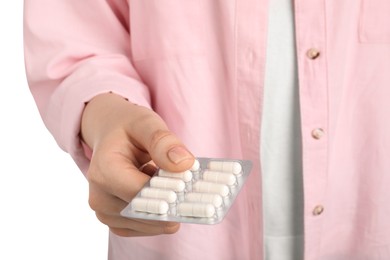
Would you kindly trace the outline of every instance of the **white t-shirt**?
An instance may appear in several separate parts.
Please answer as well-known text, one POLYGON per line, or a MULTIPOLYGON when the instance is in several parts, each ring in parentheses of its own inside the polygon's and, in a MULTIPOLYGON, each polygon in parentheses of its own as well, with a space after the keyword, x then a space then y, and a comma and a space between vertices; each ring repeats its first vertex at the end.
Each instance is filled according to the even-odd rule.
POLYGON ((265 253, 265 260, 299 260, 303 258, 303 196, 300 115, 299 110, 299 95, 295 46, 293 6, 293 0, 271 0, 270 3, 265 85, 261 143, 261 156, 263 176, 264 231, 265 253))

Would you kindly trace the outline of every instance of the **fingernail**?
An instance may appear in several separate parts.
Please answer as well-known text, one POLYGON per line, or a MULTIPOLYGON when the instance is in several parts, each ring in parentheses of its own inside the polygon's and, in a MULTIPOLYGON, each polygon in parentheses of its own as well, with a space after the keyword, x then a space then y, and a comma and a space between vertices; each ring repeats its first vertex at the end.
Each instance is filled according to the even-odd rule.
POLYGON ((186 160, 192 159, 193 157, 190 152, 189 152, 184 148, 179 146, 173 148, 168 151, 168 157, 174 164, 178 164, 183 161, 186 160))

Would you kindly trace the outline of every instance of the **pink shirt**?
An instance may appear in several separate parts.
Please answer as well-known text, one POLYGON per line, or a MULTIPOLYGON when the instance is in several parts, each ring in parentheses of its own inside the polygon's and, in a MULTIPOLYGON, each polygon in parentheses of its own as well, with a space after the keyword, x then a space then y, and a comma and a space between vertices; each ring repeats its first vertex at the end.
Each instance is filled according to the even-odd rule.
MULTIPOLYGON (((85 102, 100 93, 111 91, 121 95, 138 104, 151 107, 161 115, 170 127, 186 144, 196 156, 244 158, 254 161, 254 170, 232 209, 222 223, 214 226, 183 225, 178 234, 143 238, 123 238, 110 234, 110 259, 122 260, 127 259, 263 259, 260 157, 259 153, 262 103, 266 46, 268 1, 264 0, 130 0, 89 0, 77 1, 25 0, 26 67, 30 86, 45 123, 63 149, 68 151, 85 174, 89 162, 79 141, 80 118, 85 102)), ((390 0, 295 0, 297 55, 300 92, 304 190, 304 212, 305 260, 390 260, 390 60, 390 0)))

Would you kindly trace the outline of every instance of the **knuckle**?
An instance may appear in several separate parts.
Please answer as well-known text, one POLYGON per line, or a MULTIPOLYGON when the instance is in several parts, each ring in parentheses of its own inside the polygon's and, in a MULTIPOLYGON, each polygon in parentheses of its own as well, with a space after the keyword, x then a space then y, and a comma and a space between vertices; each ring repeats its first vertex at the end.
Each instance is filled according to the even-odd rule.
POLYGON ((86 176, 90 187, 94 187, 105 190, 104 189, 106 188, 106 182, 104 174, 102 171, 101 167, 97 167, 94 163, 93 166, 91 163, 91 165, 87 172, 86 176))
POLYGON ((96 194, 92 192, 89 193, 88 203, 91 209, 95 211, 98 211, 99 207, 99 200, 97 198, 96 194))
POLYGON ((95 211, 96 212, 105 212, 101 209, 104 209, 103 204, 105 203, 106 199, 100 189, 93 185, 90 185, 89 188, 89 192, 88 203, 91 209, 95 211))
POLYGON ((100 181, 98 180, 100 179, 98 174, 98 172, 92 164, 91 164, 90 168, 88 170, 86 175, 87 175, 88 182, 91 184, 95 185, 99 185, 100 181))
POLYGON ((153 150, 154 150, 163 139, 166 139, 173 136, 171 132, 167 130, 157 129, 159 130, 154 131, 151 136, 150 141, 150 149, 153 150))
POLYGON ((96 212, 95 214, 97 219, 102 223, 106 225, 109 225, 109 219, 107 215, 96 212))

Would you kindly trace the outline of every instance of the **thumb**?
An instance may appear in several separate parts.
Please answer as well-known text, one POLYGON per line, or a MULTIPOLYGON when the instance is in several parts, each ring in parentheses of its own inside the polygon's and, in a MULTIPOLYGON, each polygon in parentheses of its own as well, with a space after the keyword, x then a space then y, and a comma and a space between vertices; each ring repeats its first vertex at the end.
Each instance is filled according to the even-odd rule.
POLYGON ((138 147, 141 147, 148 152, 154 162, 158 167, 168 171, 178 172, 190 169, 193 164, 195 159, 192 154, 179 139, 179 138, 170 131, 163 120, 155 113, 149 109, 137 106, 138 112, 133 125, 129 134, 138 147))
POLYGON ((182 171, 187 170, 193 165, 194 161, 194 157, 188 150, 184 145, 173 133, 168 130, 161 130, 159 129, 152 133, 153 137, 150 141, 150 146, 149 153, 156 165, 165 170, 174 172, 178 172, 182 171))

